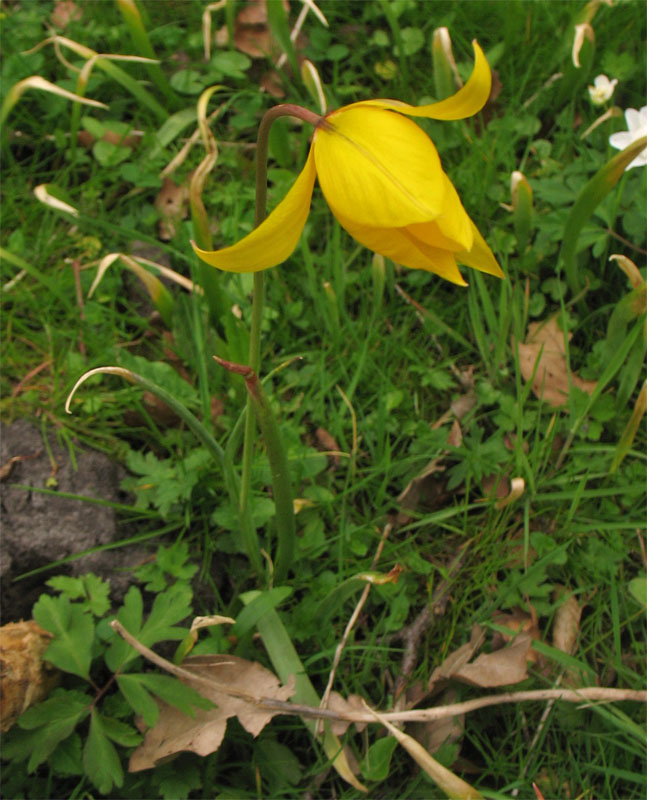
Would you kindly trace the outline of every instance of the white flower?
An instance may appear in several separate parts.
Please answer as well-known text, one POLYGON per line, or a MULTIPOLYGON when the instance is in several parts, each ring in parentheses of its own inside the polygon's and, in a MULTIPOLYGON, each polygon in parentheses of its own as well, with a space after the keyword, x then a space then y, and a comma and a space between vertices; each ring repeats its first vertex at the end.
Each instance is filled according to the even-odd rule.
MULTIPOLYGON (((631 144, 641 138, 647 136, 647 106, 643 106, 640 111, 630 108, 625 111, 625 115, 628 131, 625 131, 612 134, 609 138, 610 145, 616 149, 623 150, 631 144)), ((647 166, 647 149, 645 149, 628 165, 627 169, 642 166, 647 166)))
POLYGON ((610 81, 609 80, 606 75, 600 74, 594 80, 594 85, 588 87, 588 89, 591 101, 596 105, 601 105, 608 101, 613 94, 615 87, 618 82, 617 78, 610 81))

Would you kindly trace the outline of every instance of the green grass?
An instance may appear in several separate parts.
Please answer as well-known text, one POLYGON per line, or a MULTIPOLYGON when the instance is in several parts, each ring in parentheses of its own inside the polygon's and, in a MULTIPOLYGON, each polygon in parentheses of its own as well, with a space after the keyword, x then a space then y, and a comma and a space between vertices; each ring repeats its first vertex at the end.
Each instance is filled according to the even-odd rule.
MULTIPOLYGON (((608 255, 622 252, 645 274, 645 168, 629 170, 596 208, 578 240, 577 269, 584 296, 573 297, 557 264, 568 216, 584 185, 617 152, 607 144, 610 133, 624 129, 624 118, 609 119, 583 140, 581 134, 603 112, 590 104, 586 87, 601 71, 620 80, 612 102, 624 109, 645 104, 645 14, 637 1, 600 7, 592 21, 596 40, 589 71, 576 72, 571 63, 572 25, 585 4, 514 2, 334 2, 321 4, 330 28, 308 16, 306 53, 320 72, 331 108, 379 95, 417 103, 433 96, 430 43, 434 28, 448 26, 462 77, 471 69, 471 39, 477 37, 497 74, 501 92, 478 118, 456 123, 422 121, 469 213, 490 243, 508 278, 503 282, 465 269, 466 290, 386 262, 383 290, 376 283, 371 256, 337 225, 317 188, 302 241, 285 265, 267 272, 261 372, 284 436, 296 497, 312 502, 297 514, 297 561, 279 614, 318 693, 325 687, 333 656, 358 594, 334 606, 324 626, 316 612, 345 580, 369 569, 384 523, 399 510, 398 494, 436 457, 442 466, 406 523, 391 534, 377 568, 385 574, 397 564, 405 568, 397 585, 375 586, 344 652, 334 688, 345 696, 356 692, 380 710, 392 707, 403 647, 389 640, 431 600, 459 549, 468 543, 460 569, 452 577, 446 608, 423 638, 411 682, 424 681, 446 656, 468 640, 473 624, 489 625, 495 610, 535 609, 543 641, 550 645, 556 586, 567 586, 584 608, 575 656, 601 686, 640 689, 645 685, 645 612, 627 588, 632 578, 645 573, 645 425, 616 473, 609 470, 644 377, 644 336, 633 319, 605 344, 613 311, 630 290, 626 277, 608 255), (528 325, 557 313, 573 336, 568 345, 569 366, 586 380, 609 380, 595 401, 574 389, 561 410, 539 401, 523 378, 513 342, 525 340, 528 325), (520 253, 509 205, 511 171, 522 170, 533 190, 531 245, 520 253), (461 419, 462 445, 447 443, 450 423, 433 426, 465 392, 458 377, 468 370, 473 374, 473 405, 461 419), (493 477, 524 478, 524 495, 503 509, 488 492, 493 477), (316 429, 325 428, 342 453, 336 466, 316 450, 316 429), (385 81, 378 70, 392 60, 394 77, 385 81), (405 301, 396 284, 423 310, 405 301)), ((67 441, 103 450, 132 468, 140 452, 151 455, 149 480, 166 475, 152 503, 140 491, 136 503, 156 515, 136 521, 141 538, 158 529, 177 531, 206 589, 193 597, 193 614, 241 614, 240 593, 260 586, 241 549, 223 478, 200 454, 189 430, 161 425, 139 390, 107 375, 81 387, 72 417, 62 411, 67 393, 85 369, 118 363, 141 372, 143 360, 182 367, 183 385, 153 364, 148 377, 177 392, 225 446, 245 404, 243 383, 217 366, 210 355, 246 361, 252 277, 217 273, 211 305, 176 288, 171 338, 149 321, 152 304, 134 277, 115 264, 90 300, 86 298, 96 270, 84 267, 111 252, 130 252, 137 241, 155 248, 153 258, 200 282, 202 274, 190 248, 191 222, 182 220, 171 243, 158 242, 155 202, 161 172, 196 126, 158 147, 159 120, 110 76, 95 68, 85 95, 111 105, 107 112, 83 108, 80 120, 121 121, 144 134, 141 145, 125 154, 69 146, 72 106, 64 99, 31 90, 14 107, 3 132, 2 286, 24 269, 24 277, 3 292, 2 419, 36 418, 63 430, 67 441), (38 203, 32 189, 43 182, 60 187, 80 213, 74 221, 38 203), (82 312, 76 299, 73 263, 81 265, 82 312), (215 426, 208 411, 213 397, 224 405, 215 426), (243 320, 228 312, 236 303, 243 320)), ((644 797, 644 710, 629 702, 583 709, 556 703, 531 749, 546 704, 493 707, 468 715, 459 748, 443 750, 447 765, 489 797, 534 797, 533 781, 546 797, 644 797)), ((143 3, 144 25, 172 92, 165 100, 142 65, 120 64, 170 113, 195 106, 198 94, 182 94, 177 72, 190 68, 199 88, 225 83, 208 108, 230 104, 212 129, 221 152, 203 193, 216 246, 236 240, 253 225, 253 146, 260 117, 275 101, 258 91, 264 60, 225 67, 202 61, 201 2, 143 3)), ((354 797, 297 718, 276 717, 255 741, 233 720, 220 750, 203 759, 189 753, 150 772, 128 775, 115 797, 292 797, 300 795, 354 797), (276 752, 292 762, 276 770, 276 752)), ((35 73, 74 90, 76 75, 57 60, 51 45, 29 56, 22 53, 42 40, 49 4, 27 3, 4 11, 2 90, 35 73)), ((15 758, 4 766, 5 796, 100 796, 82 770, 66 775, 48 760, 25 779, 24 763, 15 758)), ((115 5, 85 4, 83 17, 63 33, 100 53, 133 53, 125 24, 115 5)), ((306 158, 310 129, 285 126, 287 141, 271 142, 269 208, 284 195, 306 158)), ((370 797, 436 797, 439 792, 397 748, 385 781, 368 783, 370 797)), ((268 459, 260 443, 252 474, 255 511, 263 546, 275 550, 268 459)), ((203 644, 269 663, 250 631, 236 642, 214 635, 203 644)), ((532 668, 521 689, 551 687, 560 671, 556 665, 532 668)), ((360 761, 379 734, 374 726, 345 738, 360 761)), ((285 101, 314 107, 300 81, 284 72, 285 101)), ((199 142, 173 177, 183 182, 204 156, 199 142)), ((456 683, 457 700, 477 696, 482 691, 456 683)), ((111 714, 132 723, 113 693, 111 714)), ((213 28, 226 24, 223 12, 215 13, 213 28)), ((119 747, 124 768, 130 748, 119 747)))

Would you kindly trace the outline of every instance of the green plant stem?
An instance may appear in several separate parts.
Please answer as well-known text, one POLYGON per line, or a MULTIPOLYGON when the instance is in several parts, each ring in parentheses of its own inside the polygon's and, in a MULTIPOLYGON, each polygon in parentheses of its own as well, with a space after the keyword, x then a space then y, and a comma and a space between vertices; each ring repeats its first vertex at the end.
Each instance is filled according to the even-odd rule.
MULTIPOLYGON (((321 122, 322 117, 293 104, 282 104, 271 109, 265 114, 260 124, 257 141, 256 168, 255 227, 259 226, 266 217, 267 193, 267 166, 269 135, 270 128, 274 120, 282 116, 296 116, 315 125, 321 122)), ((248 395, 244 439, 239 501, 239 515, 243 534, 251 546, 255 539, 255 552, 260 552, 258 540, 252 523, 251 506, 251 478, 256 428, 256 421, 251 395, 248 395)), ((254 272, 254 280, 252 304, 252 315, 249 350, 249 366, 258 376, 260 368, 260 343, 264 296, 264 271, 254 272)), ((289 475, 284 478, 289 481, 289 475)))

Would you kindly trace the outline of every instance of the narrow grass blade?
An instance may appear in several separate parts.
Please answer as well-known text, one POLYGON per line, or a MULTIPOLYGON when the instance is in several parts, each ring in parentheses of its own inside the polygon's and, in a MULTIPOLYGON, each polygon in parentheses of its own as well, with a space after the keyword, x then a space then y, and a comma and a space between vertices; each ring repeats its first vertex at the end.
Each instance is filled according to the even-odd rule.
MULTIPOLYGON (((156 309, 167 327, 171 327, 174 304, 174 298, 164 284, 154 275, 146 269, 134 259, 124 254, 112 253, 103 258, 100 263, 97 275, 90 289, 88 296, 91 296, 106 271, 115 261, 120 259, 141 281, 149 295, 156 309)), ((188 280, 176 274, 178 279, 188 280)))
POLYGON ((0 259, 3 259, 28 274, 36 280, 66 307, 70 306, 70 298, 62 292, 57 282, 28 262, 26 260, 3 248, 0 248, 0 259))
POLYGON ((641 422, 647 410, 647 380, 643 385, 636 402, 631 417, 624 430, 619 440, 610 470, 613 474, 616 471, 631 447, 641 422))
MULTIPOLYGON (((127 26, 134 46, 142 56, 155 60, 156 57, 135 0, 117 0, 117 4, 127 26)), ((152 81, 172 105, 177 105, 178 98, 167 80, 158 63, 147 64, 147 70, 152 81)))
POLYGON ((583 188, 571 210, 564 229, 564 233, 559 260, 563 263, 568 284, 573 294, 577 294, 583 287, 577 271, 576 252, 578 239, 583 226, 589 219, 598 205, 617 183, 627 167, 647 146, 647 137, 642 137, 634 142, 605 164, 583 188))
MULTIPOLYGON (((275 609, 271 607, 257 622, 257 628, 273 666, 281 681, 285 683, 294 675, 296 692, 291 699, 295 703, 318 707, 321 701, 311 682, 286 630, 275 609)), ((358 791, 367 792, 366 787, 358 781, 351 769, 341 742, 329 729, 328 723, 326 724, 322 742, 324 750, 338 774, 358 791)), ((247 606, 262 594, 257 590, 240 596, 247 606)), ((303 719, 304 723, 314 738, 316 721, 303 719)))
POLYGON ((299 66, 295 48, 290 36, 290 31, 287 13, 282 2, 269 2, 267 5, 267 17, 269 25, 273 35, 279 43, 281 48, 286 55, 295 76, 299 74, 299 66))
POLYGON ((153 394, 169 406, 186 424, 189 428, 204 445, 222 469, 226 468, 225 454, 222 448, 201 422, 181 403, 172 395, 160 386, 145 378, 125 368, 116 366, 107 366, 93 369, 85 373, 79 378, 70 392, 66 401, 65 409, 67 413, 71 413, 70 405, 74 395, 79 387, 90 377, 97 374, 112 374, 117 375, 132 383, 140 386, 153 394))

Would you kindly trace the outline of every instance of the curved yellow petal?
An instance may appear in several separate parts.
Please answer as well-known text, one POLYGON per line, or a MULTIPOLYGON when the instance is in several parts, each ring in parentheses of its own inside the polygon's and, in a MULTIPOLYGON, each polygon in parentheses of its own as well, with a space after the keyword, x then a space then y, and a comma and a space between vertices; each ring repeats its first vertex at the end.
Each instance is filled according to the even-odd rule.
POLYGON ((408 225, 408 230, 418 238, 433 246, 454 251, 468 251, 472 248, 473 240, 473 224, 463 206, 453 185, 447 176, 443 175, 445 191, 442 213, 432 222, 408 225))
POLYGON ((406 228, 383 228, 359 225, 354 222, 335 213, 340 224, 359 242, 372 251, 385 256, 397 263, 410 268, 430 271, 456 284, 463 286, 467 285, 458 269, 455 256, 451 250, 433 246, 415 236, 406 228))
POLYGON ((473 233, 473 244, 469 251, 462 251, 456 252, 456 259, 461 263, 478 270, 500 278, 505 278, 505 275, 495 258, 491 250, 473 222, 470 221, 473 233))
POLYGON ((359 224, 375 227, 399 227, 413 223, 431 221, 442 213, 445 193, 444 175, 436 149, 429 137, 412 121, 391 111, 363 106, 350 106, 326 116, 327 125, 316 128, 313 147, 319 183, 332 211, 359 224))
POLYGON ((345 108, 361 105, 366 106, 377 106, 384 109, 389 109, 412 116, 419 116, 448 121, 461 119, 472 116, 482 109, 489 97, 491 88, 491 70, 483 52, 475 39, 472 43, 475 56, 475 62, 472 74, 465 85, 452 96, 438 102, 421 106, 413 106, 396 100, 380 99, 361 101, 345 108))
POLYGON ((207 263, 222 270, 234 272, 255 272, 275 266, 285 260, 295 249, 308 216, 316 172, 312 147, 304 168, 285 197, 263 222, 249 234, 234 245, 215 251, 205 251, 193 244, 193 249, 200 258, 207 263))

